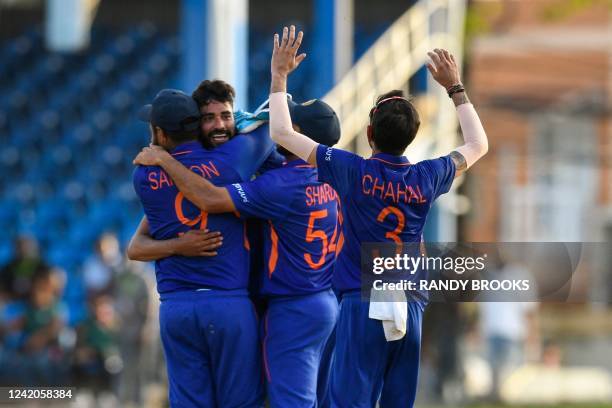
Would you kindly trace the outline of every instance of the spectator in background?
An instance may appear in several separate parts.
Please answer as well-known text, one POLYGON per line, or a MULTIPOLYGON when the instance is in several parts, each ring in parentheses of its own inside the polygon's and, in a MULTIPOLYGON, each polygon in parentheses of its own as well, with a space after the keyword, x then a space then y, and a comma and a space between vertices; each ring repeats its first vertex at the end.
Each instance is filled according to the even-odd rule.
POLYGON ((47 265, 40 259, 39 246, 35 238, 23 235, 16 238, 14 243, 15 253, 14 258, 0 270, 0 299, 5 297, 9 300, 27 300, 29 296, 34 275, 39 271, 47 269, 47 265))
POLYGON ((2 363, 3 381, 31 386, 36 385, 58 385, 65 384, 67 363, 65 353, 60 344, 60 333, 66 324, 59 299, 62 288, 61 274, 50 268, 39 268, 32 277, 30 295, 22 316, 14 320, 12 324, 15 333, 19 333, 19 339, 15 352, 7 353, 2 363))
POLYGON ((496 296, 503 299, 503 294, 493 294, 480 300, 480 325, 482 335, 487 344, 488 358, 492 372, 492 386, 490 399, 497 402, 500 398, 500 386, 509 373, 524 364, 527 356, 535 358, 539 348, 539 329, 537 315, 537 289, 529 271, 523 266, 517 263, 507 262, 500 257, 497 261, 496 279, 502 280, 506 279, 513 280, 529 279, 532 288, 524 294, 524 299, 518 298, 516 302, 504 301, 494 301, 496 296))
POLYGON ((89 296, 95 296, 99 294, 109 294, 112 288, 113 278, 115 274, 115 270, 121 266, 122 256, 118 240, 114 233, 105 233, 99 237, 95 244, 94 253, 85 263, 83 267, 84 279, 85 288, 89 296))
POLYGON ((59 299, 62 290, 61 283, 61 278, 57 272, 49 268, 44 268, 37 271, 32 280, 32 285, 30 298, 24 319, 24 335, 22 349, 26 354, 30 354, 54 348, 58 345, 57 341, 59 333, 64 325, 59 299))
POLYGON ((558 342, 552 339, 548 339, 543 342, 542 351, 541 362, 545 367, 550 368, 559 368, 562 366, 563 354, 561 347, 558 342))
POLYGON ((108 295, 100 294, 90 299, 89 304, 90 313, 88 318, 77 327, 77 340, 74 355, 74 371, 75 379, 79 387, 87 387, 96 395, 101 392, 107 392, 111 390, 113 377, 120 372, 123 366, 117 345, 117 340, 120 328, 114 311, 112 298, 108 295))
POLYGON ((152 349, 148 343, 160 338, 156 332, 153 339, 144 337, 145 327, 149 323, 152 298, 151 294, 155 289, 155 282, 152 276, 147 275, 142 264, 125 260, 117 270, 114 277, 113 292, 115 299, 115 308, 121 329, 121 335, 118 340, 120 355, 123 362, 123 369, 118 386, 118 396, 122 406, 142 406, 141 390, 144 384, 143 374, 143 358, 146 351, 152 349))

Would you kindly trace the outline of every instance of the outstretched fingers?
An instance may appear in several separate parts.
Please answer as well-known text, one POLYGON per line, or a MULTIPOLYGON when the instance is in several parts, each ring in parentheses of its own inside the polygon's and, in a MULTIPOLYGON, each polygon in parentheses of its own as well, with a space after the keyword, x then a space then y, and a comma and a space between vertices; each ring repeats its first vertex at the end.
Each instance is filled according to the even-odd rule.
POLYGON ((296 35, 296 29, 294 25, 291 25, 289 29, 289 33, 288 46, 293 49, 293 45, 295 41, 296 35))
POLYGON ((289 41, 288 34, 289 31, 287 27, 283 27, 283 31, 281 43, 281 48, 286 48, 289 41))
POLYGON ((450 54, 447 50, 443 49, 441 50, 442 54, 444 57, 444 58, 449 65, 453 63, 452 59, 451 58, 450 54))
POLYGON ((295 58, 296 66, 298 65, 305 59, 307 55, 306 53, 303 53, 301 54, 295 58))
POLYGON ((426 66, 429 71, 432 75, 434 75, 438 72, 437 71, 435 67, 432 63, 427 63, 426 66))
POLYGON ((303 31, 299 31, 299 32, 297 35, 297 37, 293 43, 292 47, 297 53, 297 51, 301 45, 303 37, 303 31))
POLYGON ((434 52, 428 52, 427 54, 430 58, 431 59, 433 64, 429 64, 427 65, 432 65, 433 68, 437 71, 440 66, 441 66, 441 62, 440 58, 438 54, 434 52))

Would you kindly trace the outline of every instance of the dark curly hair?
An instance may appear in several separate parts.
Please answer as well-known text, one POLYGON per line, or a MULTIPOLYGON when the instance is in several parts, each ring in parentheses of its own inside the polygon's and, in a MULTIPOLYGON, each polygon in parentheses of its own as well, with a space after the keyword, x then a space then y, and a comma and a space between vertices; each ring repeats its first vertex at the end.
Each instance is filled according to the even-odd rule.
POLYGON ((233 106, 235 95, 235 91, 233 87, 225 81, 216 79, 218 80, 203 80, 192 94, 192 97, 196 102, 200 108, 214 101, 223 103, 228 102, 233 106))

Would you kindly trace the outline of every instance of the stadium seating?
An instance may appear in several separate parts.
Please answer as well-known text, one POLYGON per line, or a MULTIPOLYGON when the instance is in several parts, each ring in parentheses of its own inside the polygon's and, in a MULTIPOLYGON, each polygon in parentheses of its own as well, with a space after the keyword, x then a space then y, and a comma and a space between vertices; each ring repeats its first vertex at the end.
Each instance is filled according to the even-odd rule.
MULTIPOLYGON (((0 43, 0 130, 2 143, 0 147, 0 188, 2 195, 0 209, 0 265, 6 263, 13 254, 13 241, 17 234, 33 234, 40 242, 44 257, 51 264, 63 267, 68 275, 65 297, 78 317, 84 309, 84 296, 79 267, 93 249, 94 240, 105 230, 116 231, 124 246, 139 222, 142 211, 131 184, 132 165, 131 160, 142 146, 149 142, 147 126, 135 120, 135 113, 142 104, 150 101, 160 88, 176 86, 180 49, 176 35, 161 32, 148 22, 121 32, 114 32, 94 26, 90 50, 70 56, 45 51, 40 29, 31 30, 18 37, 0 43)), ((254 107, 267 98, 269 75, 269 33, 251 32, 250 77, 249 99, 254 107)), ((317 79, 317 62, 308 60, 292 77, 290 87, 296 101, 321 96, 311 94, 308 84, 317 79)), ((356 29, 356 59, 384 29, 368 30, 361 28, 356 29)))

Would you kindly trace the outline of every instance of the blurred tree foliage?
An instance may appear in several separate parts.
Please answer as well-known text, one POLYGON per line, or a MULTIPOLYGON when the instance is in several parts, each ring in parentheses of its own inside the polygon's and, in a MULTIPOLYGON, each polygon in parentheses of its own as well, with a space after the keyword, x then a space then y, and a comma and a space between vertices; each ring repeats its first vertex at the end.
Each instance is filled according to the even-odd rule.
POLYGON ((543 21, 548 22, 556 22, 562 20, 591 7, 602 6, 607 6, 610 11, 612 11, 612 0, 560 0, 543 8, 540 15, 543 21))
MULTIPOLYGON (((486 34, 503 32, 511 26, 513 18, 516 16, 516 0, 499 0, 495 1, 469 0, 466 14, 465 27, 465 50, 469 53, 470 46, 475 38, 486 34)), ((612 0, 554 0, 554 1, 543 3, 539 11, 538 16, 543 24, 559 22, 576 14, 593 7, 607 8, 612 13, 612 0)), ((532 0, 521 0, 524 1, 534 1, 532 0)))

